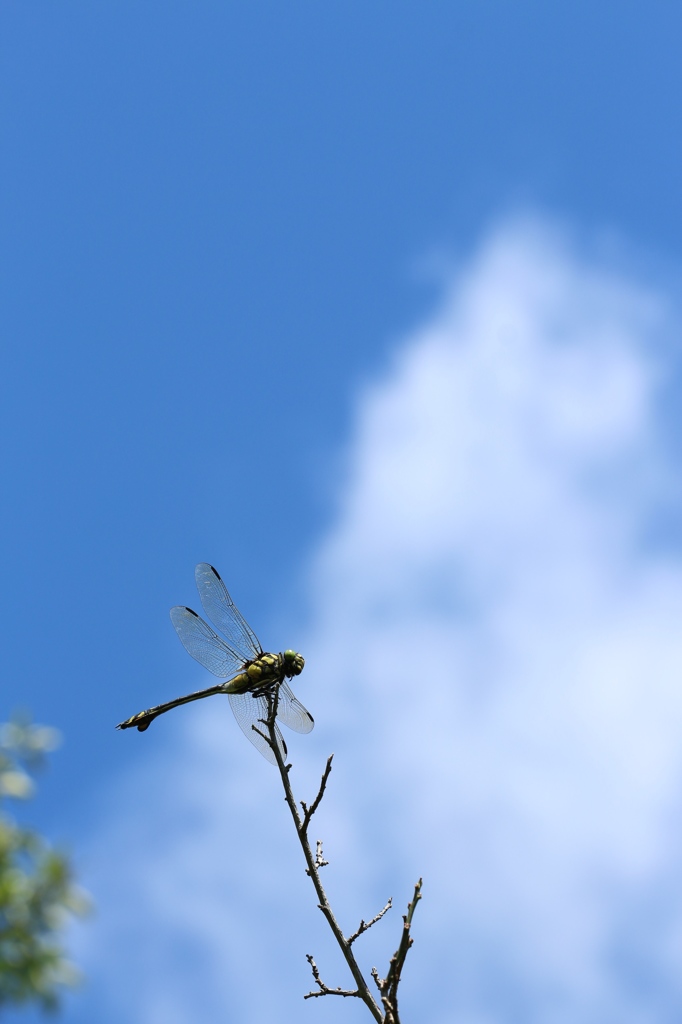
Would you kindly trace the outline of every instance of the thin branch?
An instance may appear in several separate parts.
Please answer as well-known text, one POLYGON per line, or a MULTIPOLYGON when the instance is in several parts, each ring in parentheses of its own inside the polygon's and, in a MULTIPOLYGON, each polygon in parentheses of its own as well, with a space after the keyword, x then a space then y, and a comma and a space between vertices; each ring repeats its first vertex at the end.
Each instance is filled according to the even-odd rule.
POLYGON ((319 971, 312 955, 308 954, 306 958, 310 964, 314 979, 320 990, 321 991, 311 991, 304 996, 304 999, 319 997, 327 995, 334 995, 346 997, 361 997, 359 990, 342 990, 339 986, 335 989, 330 988, 321 980, 319 971))
MULTIPOLYGON (((265 735, 260 729, 258 729, 256 725, 252 724, 251 727, 253 731, 263 738, 268 745, 271 745, 269 736, 265 735)), ((257 721, 263 722, 265 725, 265 720, 260 719, 257 721)))
POLYGON ((387 902, 383 909, 368 922, 361 919, 360 925, 356 932, 351 935, 348 939, 349 946, 362 934, 370 928, 382 918, 392 906, 392 896, 387 902))
POLYGON ((304 812, 304 816, 302 828, 306 833, 311 819, 318 807, 323 797, 332 766, 333 754, 328 757, 325 769, 322 776, 318 794, 309 809, 305 802, 301 800, 301 806, 304 812))
POLYGON ((408 905, 407 914, 403 916, 403 930, 397 951, 391 958, 386 978, 381 979, 376 968, 372 968, 371 974, 379 990, 385 1011, 384 1024, 400 1024, 398 1010, 398 999, 397 994, 402 970, 407 953, 413 942, 410 932, 414 912, 421 897, 422 878, 416 883, 413 897, 408 905))
MULTIPOLYGON (((319 793, 309 811, 304 809, 305 818, 301 819, 290 783, 288 768, 284 763, 280 749, 276 741, 275 720, 279 699, 279 691, 276 687, 274 692, 266 694, 268 702, 268 717, 265 723, 267 727, 270 746, 273 752, 285 792, 285 799, 293 819, 307 866, 307 872, 311 878, 317 895, 320 909, 325 916, 350 970, 357 987, 357 993, 369 1009, 377 1024, 384 1024, 384 1015, 370 991, 349 944, 336 920, 321 882, 318 867, 307 837, 307 824, 322 798, 331 767, 331 758, 329 758, 323 775, 319 793), (306 828, 302 827, 306 821, 306 828)), ((331 990, 331 994, 340 994, 331 990)))
POLYGON ((276 741, 275 722, 279 701, 279 686, 264 691, 268 704, 268 718, 259 720, 267 729, 267 735, 252 726, 271 748, 281 777, 285 793, 285 800, 290 810, 307 865, 306 872, 312 880, 319 902, 319 908, 323 913, 342 952, 357 986, 357 990, 331 988, 322 981, 312 955, 306 955, 319 991, 312 991, 304 995, 305 999, 329 995, 361 998, 378 1024, 400 1024, 398 1009, 398 988, 407 953, 413 942, 410 932, 415 909, 421 897, 422 878, 416 883, 413 897, 403 918, 403 928, 398 948, 390 960, 387 976, 381 979, 376 968, 372 968, 371 974, 379 991, 384 1014, 371 994, 352 951, 352 943, 385 915, 392 905, 391 898, 378 914, 368 922, 361 920, 359 928, 347 940, 335 918, 319 876, 319 869, 328 863, 324 858, 321 840, 317 840, 315 856, 312 852, 307 833, 310 822, 324 795, 331 770, 333 754, 328 758, 317 795, 310 808, 302 800, 303 819, 299 812, 293 794, 289 777, 290 764, 285 765, 280 748, 276 741))

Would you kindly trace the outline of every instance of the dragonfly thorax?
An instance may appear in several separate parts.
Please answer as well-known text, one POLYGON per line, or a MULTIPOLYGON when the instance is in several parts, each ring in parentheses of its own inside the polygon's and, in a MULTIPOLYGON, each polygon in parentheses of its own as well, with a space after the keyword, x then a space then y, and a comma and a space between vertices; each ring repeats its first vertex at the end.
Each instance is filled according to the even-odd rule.
POLYGON ((225 684, 225 692, 233 692, 256 691, 274 684, 282 682, 284 678, 290 678, 301 673, 304 666, 304 658, 296 652, 289 650, 279 654, 266 653, 246 664, 243 671, 225 684))
POLYGON ((290 678, 301 673, 304 666, 304 659, 299 653, 290 650, 277 654, 265 653, 248 664, 245 669, 245 673, 253 683, 265 683, 269 681, 280 681, 284 677, 290 678))

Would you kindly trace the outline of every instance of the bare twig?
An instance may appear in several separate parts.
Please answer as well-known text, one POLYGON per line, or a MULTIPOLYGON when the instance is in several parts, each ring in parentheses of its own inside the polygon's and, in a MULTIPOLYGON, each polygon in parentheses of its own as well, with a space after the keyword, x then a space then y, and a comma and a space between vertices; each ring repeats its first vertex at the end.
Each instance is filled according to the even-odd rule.
POLYGON ((324 858, 321 840, 317 840, 314 855, 308 837, 309 824, 324 795, 331 770, 333 754, 328 758, 316 797, 309 807, 301 800, 302 818, 294 798, 289 777, 290 765, 284 763, 281 750, 276 740, 275 723, 279 701, 279 686, 262 691, 268 702, 268 718, 259 720, 267 730, 267 735, 255 726, 254 730, 267 742, 273 753, 284 788, 285 798, 294 822, 306 863, 306 872, 312 880, 318 899, 319 908, 325 917, 346 961, 357 987, 355 990, 328 987, 322 980, 312 955, 306 955, 319 991, 314 990, 304 995, 305 999, 329 995, 359 998, 364 1002, 377 1024, 399 1024, 397 991, 406 955, 413 942, 410 933, 413 914, 421 895, 422 879, 417 883, 412 901, 408 904, 407 913, 403 918, 403 930, 398 948, 390 961, 386 978, 380 978, 376 967, 371 972, 380 994, 384 1013, 371 993, 351 948, 355 940, 383 917, 393 904, 391 898, 378 914, 368 922, 361 920, 359 928, 347 939, 336 919, 320 879, 319 870, 328 863, 324 858))
MULTIPOLYGON (((270 745, 270 741, 269 737, 265 734, 253 724, 251 726, 252 730, 260 736, 270 745)), ((264 720, 259 719, 259 721, 264 722, 264 720)))
POLYGON ((328 865, 328 861, 324 859, 323 850, 323 845, 322 840, 316 840, 316 846, 315 863, 316 867, 320 868, 328 865))
POLYGON ((311 819, 318 807, 323 797, 332 766, 333 753, 328 758, 317 795, 309 809, 305 802, 301 800, 301 804, 304 814, 302 826, 303 831, 306 832, 311 819))
MULTIPOLYGON (((316 851, 314 859, 315 865, 318 869, 328 865, 328 861, 324 859, 322 847, 323 845, 322 840, 316 840, 316 851)), ((306 873, 310 875, 309 869, 306 869, 306 873)))
MULTIPOLYGON (((307 872, 311 878, 318 898, 318 904, 328 923, 346 961, 357 987, 358 995, 366 1005, 378 1024, 384 1024, 384 1017, 379 1006, 371 993, 351 948, 336 919, 320 879, 319 870, 308 840, 307 831, 302 828, 305 819, 301 819, 292 790, 287 767, 284 763, 280 749, 276 741, 275 721, 279 699, 278 687, 274 693, 267 694, 268 704, 268 717, 266 722, 270 746, 275 757, 285 793, 285 799, 292 815, 307 867, 307 872)), ((319 805, 331 768, 331 760, 329 758, 318 794, 311 810, 319 805)))
POLYGON ((408 905, 407 914, 403 916, 403 930, 397 951, 391 958, 386 978, 381 979, 376 968, 372 968, 372 975, 379 990, 385 1011, 384 1024, 400 1024, 398 1010, 398 986, 407 953, 413 942, 410 932, 414 912, 421 897, 422 879, 420 878, 416 884, 413 898, 408 905))
POLYGON ((368 922, 361 920, 360 925, 356 932, 351 935, 348 939, 349 946, 362 934, 370 928, 382 918, 392 906, 392 898, 389 898, 383 909, 368 922))
POLYGON ((310 964, 314 979, 320 990, 321 991, 311 991, 304 996, 304 999, 313 998, 328 995, 336 995, 346 997, 360 997, 360 992, 357 990, 344 990, 339 987, 334 989, 329 987, 321 980, 319 971, 312 955, 308 954, 306 958, 310 964))

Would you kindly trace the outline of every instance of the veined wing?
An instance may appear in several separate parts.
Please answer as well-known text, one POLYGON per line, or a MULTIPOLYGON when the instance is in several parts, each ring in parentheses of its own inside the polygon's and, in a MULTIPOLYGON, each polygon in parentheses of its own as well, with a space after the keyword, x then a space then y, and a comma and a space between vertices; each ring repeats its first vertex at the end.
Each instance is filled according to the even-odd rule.
POLYGON ((230 647, 237 652, 243 661, 248 661, 259 657, 263 652, 257 637, 248 625, 232 600, 218 572, 209 563, 199 563, 195 570, 195 578, 203 608, 208 616, 227 638, 230 647))
POLYGON ((314 721, 311 715, 293 694, 286 680, 279 685, 279 698, 277 714, 277 718, 297 733, 306 734, 313 729, 314 721))
POLYGON ((170 611, 171 621, 182 643, 189 654, 202 665, 215 675, 227 680, 240 672, 243 665, 243 659, 221 638, 214 631, 205 621, 189 608, 182 606, 175 606, 170 611))
MULTIPOLYGON (((228 698, 237 722, 244 733, 250 741, 271 764, 277 764, 274 752, 267 741, 252 728, 253 724, 266 736, 269 728, 264 723, 268 716, 268 704, 265 695, 255 696, 249 692, 239 694, 228 693, 228 698)), ((275 736, 284 761, 287 756, 287 748, 277 724, 275 724, 275 736)))

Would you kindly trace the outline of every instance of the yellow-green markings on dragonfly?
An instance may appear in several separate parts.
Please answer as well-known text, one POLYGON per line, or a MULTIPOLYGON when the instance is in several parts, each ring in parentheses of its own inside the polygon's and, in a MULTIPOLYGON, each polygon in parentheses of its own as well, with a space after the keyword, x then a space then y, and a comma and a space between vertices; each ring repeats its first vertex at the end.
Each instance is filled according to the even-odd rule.
MULTIPOLYGON (((195 569, 195 578, 204 610, 228 640, 220 636, 193 609, 178 605, 171 610, 171 619, 179 637, 189 654, 215 675, 224 678, 224 682, 143 711, 120 723, 116 728, 123 729, 135 727, 140 732, 145 731, 156 717, 178 706, 213 695, 227 694, 234 714, 245 735, 271 763, 276 764, 274 752, 263 736, 252 727, 261 728, 268 711, 267 696, 279 690, 277 718, 296 732, 309 733, 313 727, 313 718, 294 695, 287 681, 302 672, 305 662, 301 654, 289 649, 277 654, 264 652, 256 636, 238 611, 217 571, 207 563, 200 563, 195 569)), ((282 753, 286 758, 286 747, 279 728, 275 724, 275 734, 282 753)))

